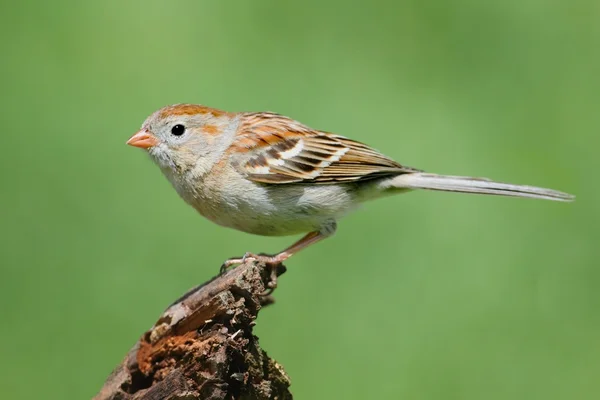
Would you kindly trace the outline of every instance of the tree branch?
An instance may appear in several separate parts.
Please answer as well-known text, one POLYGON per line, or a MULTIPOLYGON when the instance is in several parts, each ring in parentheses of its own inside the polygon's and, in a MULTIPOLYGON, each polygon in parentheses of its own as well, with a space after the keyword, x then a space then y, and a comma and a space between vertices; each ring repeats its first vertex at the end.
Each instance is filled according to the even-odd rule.
POLYGON ((270 292, 265 296, 265 288, 272 286, 278 276, 286 270, 281 264, 275 271, 253 261, 248 261, 243 264, 186 293, 168 308, 150 330, 144 333, 122 362, 107 379, 95 400, 172 399, 280 399, 293 399, 289 391, 290 381, 283 368, 259 347, 258 340, 252 333, 258 311, 264 306, 273 302, 270 292))

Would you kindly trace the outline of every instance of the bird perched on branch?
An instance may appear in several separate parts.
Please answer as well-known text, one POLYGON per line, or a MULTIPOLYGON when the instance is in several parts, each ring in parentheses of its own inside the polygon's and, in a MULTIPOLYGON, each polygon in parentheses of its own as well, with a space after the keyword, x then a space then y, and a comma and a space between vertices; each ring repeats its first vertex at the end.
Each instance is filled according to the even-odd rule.
POLYGON ((336 229, 336 222, 363 202, 416 189, 521 197, 560 201, 572 201, 575 196, 550 189, 495 182, 484 178, 438 175, 402 165, 364 144, 338 135, 313 129, 288 117, 268 112, 252 112, 230 113, 200 105, 178 104, 161 108, 146 119, 140 130, 127 141, 129 145, 145 149, 184 200, 205 217, 220 225, 258 235, 279 236, 306 233, 305 237, 276 255, 256 255, 248 252, 244 257, 228 259, 223 265, 225 269, 250 257, 275 267, 300 250, 332 235, 336 229))

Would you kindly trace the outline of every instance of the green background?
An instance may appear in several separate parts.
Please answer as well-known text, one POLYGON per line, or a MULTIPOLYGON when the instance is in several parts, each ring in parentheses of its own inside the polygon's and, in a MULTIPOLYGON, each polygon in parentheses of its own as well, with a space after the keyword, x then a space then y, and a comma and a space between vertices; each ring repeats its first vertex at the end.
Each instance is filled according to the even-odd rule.
POLYGON ((183 203, 145 153, 124 144, 153 110, 170 103, 193 102, 233 111, 276 111, 313 126, 364 141, 405 164, 433 172, 472 175, 560 189, 579 196, 573 204, 428 192, 413 193, 370 203, 341 222, 336 236, 291 259, 276 295, 278 304, 261 312, 256 331, 264 348, 291 374, 293 394, 299 399, 594 399, 600 398, 600 334, 599 201, 600 7, 598 1, 473 0, 376 2, 316 1, 109 1, 2 2, 0 15, 1 47, 1 111, 0 384, 3 399, 79 399, 92 397, 138 337, 180 293, 214 275, 223 259, 249 251, 276 252, 296 239, 253 236, 212 225, 183 203))

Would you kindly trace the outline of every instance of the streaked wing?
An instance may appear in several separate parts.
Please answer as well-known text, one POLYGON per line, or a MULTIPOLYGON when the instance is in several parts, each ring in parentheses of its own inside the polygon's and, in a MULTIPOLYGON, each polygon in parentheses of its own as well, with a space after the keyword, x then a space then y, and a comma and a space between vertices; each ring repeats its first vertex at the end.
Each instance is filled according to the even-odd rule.
POLYGON ((366 145, 337 135, 313 130, 295 121, 281 115, 269 113, 251 113, 244 114, 236 142, 232 146, 232 151, 248 155, 238 167, 252 181, 267 183, 304 183, 309 182, 327 184, 342 182, 351 182, 419 171, 415 169, 403 166, 366 145))

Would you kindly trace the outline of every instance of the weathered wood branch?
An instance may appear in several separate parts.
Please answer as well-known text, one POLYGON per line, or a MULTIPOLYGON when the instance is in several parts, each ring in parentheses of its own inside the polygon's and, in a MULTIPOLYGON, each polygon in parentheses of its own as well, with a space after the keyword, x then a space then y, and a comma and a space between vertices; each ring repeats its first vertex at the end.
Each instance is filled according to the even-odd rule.
POLYGON ((281 265, 275 272, 253 261, 249 261, 186 293, 169 307, 151 329, 144 333, 122 362, 112 373, 94 399, 98 400, 161 399, 280 399, 292 399, 289 391, 290 381, 283 368, 259 347, 258 340, 252 333, 257 314, 263 306, 272 302, 272 297, 265 294, 265 289, 286 269, 281 265))

